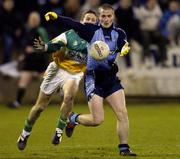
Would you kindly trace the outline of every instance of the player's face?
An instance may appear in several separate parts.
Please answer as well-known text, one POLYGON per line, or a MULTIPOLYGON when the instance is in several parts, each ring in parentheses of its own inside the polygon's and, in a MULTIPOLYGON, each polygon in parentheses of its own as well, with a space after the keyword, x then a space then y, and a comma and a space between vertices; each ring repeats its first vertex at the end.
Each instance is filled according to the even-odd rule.
POLYGON ((97 22, 97 18, 95 14, 89 13, 85 14, 85 15, 83 19, 82 23, 88 23, 95 24, 97 22))
POLYGON ((101 9, 99 13, 99 20, 101 25, 105 28, 109 28, 112 24, 114 20, 114 11, 111 9, 105 9, 107 10, 101 9))

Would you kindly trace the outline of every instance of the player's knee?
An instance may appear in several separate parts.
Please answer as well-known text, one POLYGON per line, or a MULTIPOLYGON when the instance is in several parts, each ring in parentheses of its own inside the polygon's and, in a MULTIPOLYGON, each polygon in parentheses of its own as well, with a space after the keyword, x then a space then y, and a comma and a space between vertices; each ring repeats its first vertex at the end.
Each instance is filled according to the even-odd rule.
POLYGON ((64 96, 63 102, 67 104, 73 103, 74 96, 72 94, 68 94, 64 96))
POLYGON ((121 109, 116 112, 118 120, 121 121, 123 121, 128 120, 128 116, 127 109, 121 109))
POLYGON ((93 126, 98 126, 104 122, 104 117, 97 117, 93 118, 93 126))
POLYGON ((39 107, 38 111, 41 112, 43 112, 45 110, 45 106, 40 106, 42 107, 39 107))
POLYGON ((46 107, 46 105, 44 104, 40 105, 36 105, 35 104, 34 109, 39 113, 43 112, 46 107))

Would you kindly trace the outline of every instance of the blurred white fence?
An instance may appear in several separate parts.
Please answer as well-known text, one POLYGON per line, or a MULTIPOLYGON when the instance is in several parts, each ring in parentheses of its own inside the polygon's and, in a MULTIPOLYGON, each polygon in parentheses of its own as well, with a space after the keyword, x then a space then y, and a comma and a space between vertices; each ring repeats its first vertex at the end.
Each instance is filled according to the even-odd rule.
POLYGON ((120 70, 118 74, 118 75, 122 81, 123 84, 127 95, 136 96, 180 96, 180 46, 175 46, 177 47, 169 48, 168 51, 167 55, 168 55, 167 67, 155 66, 154 61, 155 60, 150 59, 150 66, 152 67, 147 67, 147 66, 140 63, 140 54, 136 53, 131 53, 133 67, 129 69, 125 68, 124 60, 122 58, 118 59, 118 63, 120 70))

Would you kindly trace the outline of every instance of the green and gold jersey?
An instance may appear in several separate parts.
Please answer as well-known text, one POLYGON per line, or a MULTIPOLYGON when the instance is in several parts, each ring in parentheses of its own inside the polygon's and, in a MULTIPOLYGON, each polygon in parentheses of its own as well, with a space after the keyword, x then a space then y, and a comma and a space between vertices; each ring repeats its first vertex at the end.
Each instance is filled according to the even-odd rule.
POLYGON ((76 32, 75 31, 71 29, 61 34, 49 42, 47 44, 48 48, 47 51, 49 52, 53 52, 53 56, 52 54, 53 59, 59 67, 60 67, 72 73, 75 73, 83 71, 84 72, 86 68, 87 52, 87 42, 78 36, 76 32))

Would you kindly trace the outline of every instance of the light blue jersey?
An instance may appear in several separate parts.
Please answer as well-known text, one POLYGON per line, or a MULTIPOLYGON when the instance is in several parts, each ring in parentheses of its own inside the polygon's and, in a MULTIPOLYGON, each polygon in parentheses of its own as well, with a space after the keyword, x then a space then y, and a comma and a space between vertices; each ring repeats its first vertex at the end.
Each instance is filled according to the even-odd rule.
POLYGON ((88 42, 90 46, 93 42, 94 42, 98 40, 102 40, 106 42, 108 45, 111 51, 111 54, 105 59, 101 61, 99 61, 92 59, 93 58, 88 55, 87 66, 87 71, 90 70, 95 70, 93 71, 99 70, 108 71, 110 70, 112 65, 116 58, 118 52, 120 52, 125 43, 126 43, 127 39, 125 32, 123 30, 112 25, 112 26, 108 28, 104 28, 99 24, 100 25, 86 24, 82 24, 67 17, 59 16, 59 18, 58 18, 63 26, 65 27, 74 29, 80 36, 82 38, 88 42))
POLYGON ((121 30, 120 29, 118 30, 114 27, 112 26, 111 28, 103 30, 104 29, 100 28, 99 29, 95 31, 94 35, 90 43, 89 42, 89 47, 94 42, 100 40, 106 42, 110 49, 110 54, 106 59, 99 61, 98 61, 94 59, 89 55, 88 56, 87 66, 87 70, 108 70, 110 69, 112 64, 115 60, 119 50, 118 49, 117 44, 119 36, 123 36, 118 34, 120 30, 123 34, 124 33, 124 37, 122 41, 122 43, 126 41, 126 36, 124 32, 121 30))

